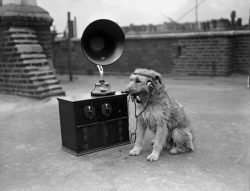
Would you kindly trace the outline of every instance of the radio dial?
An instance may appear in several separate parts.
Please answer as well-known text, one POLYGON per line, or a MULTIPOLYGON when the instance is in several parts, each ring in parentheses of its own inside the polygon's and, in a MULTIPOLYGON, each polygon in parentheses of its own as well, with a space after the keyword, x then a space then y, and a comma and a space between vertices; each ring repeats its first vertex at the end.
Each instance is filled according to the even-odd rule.
POLYGON ((110 116, 112 112, 112 108, 111 104, 107 103, 103 103, 105 104, 102 104, 102 114, 106 116, 107 117, 109 117, 110 116))
POLYGON ((84 109, 84 116, 88 119, 92 120, 94 118, 95 114, 95 108, 91 105, 87 105, 89 106, 85 106, 84 109))

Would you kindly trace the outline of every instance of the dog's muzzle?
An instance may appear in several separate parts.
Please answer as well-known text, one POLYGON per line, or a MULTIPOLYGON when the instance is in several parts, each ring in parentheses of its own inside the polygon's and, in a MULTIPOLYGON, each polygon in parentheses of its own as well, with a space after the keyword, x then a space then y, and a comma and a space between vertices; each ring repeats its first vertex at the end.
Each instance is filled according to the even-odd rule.
POLYGON ((130 93, 129 91, 125 91, 126 93, 130 95, 132 101, 136 101, 137 103, 141 103, 141 97, 140 96, 141 92, 137 93, 130 93))
POLYGON ((140 94, 142 93, 138 93, 134 94, 130 94, 132 101, 136 101, 137 103, 141 103, 142 100, 141 99, 140 94))

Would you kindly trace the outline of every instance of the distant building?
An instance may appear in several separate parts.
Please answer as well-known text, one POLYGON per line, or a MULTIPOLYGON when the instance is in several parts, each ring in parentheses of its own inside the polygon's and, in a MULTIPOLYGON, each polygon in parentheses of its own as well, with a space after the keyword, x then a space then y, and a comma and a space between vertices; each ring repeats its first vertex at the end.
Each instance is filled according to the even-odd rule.
MULTIPOLYGON (((250 29, 249 24, 244 26, 242 24, 242 19, 240 18, 236 19, 236 12, 232 10, 231 16, 231 20, 222 18, 217 20, 215 19, 209 21, 205 21, 201 22, 198 25, 198 29, 195 22, 182 23, 170 22, 165 22, 161 24, 153 25, 154 24, 142 25, 136 25, 130 24, 130 26, 126 26, 122 28, 125 34, 129 35, 130 34, 144 34, 165 33, 170 33, 187 32, 216 31, 237 30, 241 30, 250 29)), ((249 18, 249 22, 250 24, 250 20, 249 18)))

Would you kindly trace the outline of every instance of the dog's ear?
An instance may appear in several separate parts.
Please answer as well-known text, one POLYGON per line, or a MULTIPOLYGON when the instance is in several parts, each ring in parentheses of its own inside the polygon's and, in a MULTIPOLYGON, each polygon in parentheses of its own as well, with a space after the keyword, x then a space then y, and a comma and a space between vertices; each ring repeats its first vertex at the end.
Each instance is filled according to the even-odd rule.
POLYGON ((156 75, 158 76, 155 76, 155 80, 158 80, 159 84, 162 84, 161 76, 160 75, 156 75))

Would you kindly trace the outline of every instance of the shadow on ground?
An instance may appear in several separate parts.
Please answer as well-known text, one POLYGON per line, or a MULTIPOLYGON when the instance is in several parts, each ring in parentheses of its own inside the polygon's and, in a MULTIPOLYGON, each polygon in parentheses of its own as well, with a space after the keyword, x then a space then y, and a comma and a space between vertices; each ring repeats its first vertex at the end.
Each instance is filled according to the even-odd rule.
MULTIPOLYGON (((150 140, 154 137, 149 131, 146 135, 145 147, 141 155, 136 157, 128 156, 129 150, 134 146, 131 144, 77 157, 61 150, 61 140, 58 105, 56 97, 39 100, 11 95, 0 94, 0 186, 1 190, 94 190, 126 191, 131 190, 212 191, 234 191, 245 191, 249 189, 249 90, 246 86, 246 76, 236 75, 229 77, 165 77, 164 82, 170 93, 184 105, 187 113, 191 119, 195 135, 195 152, 173 156, 169 154, 164 149, 158 162, 149 162, 145 159, 151 152, 150 140)), ((68 96, 76 96, 88 93, 93 89, 94 83, 98 81, 98 76, 75 76, 74 82, 68 82, 68 75, 58 76, 65 91, 68 96)), ((124 90, 126 85, 129 81, 128 76, 106 76, 105 79, 118 91, 124 90)), ((133 116, 134 106, 130 103, 130 131, 135 130, 135 120, 133 116)))

